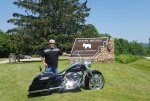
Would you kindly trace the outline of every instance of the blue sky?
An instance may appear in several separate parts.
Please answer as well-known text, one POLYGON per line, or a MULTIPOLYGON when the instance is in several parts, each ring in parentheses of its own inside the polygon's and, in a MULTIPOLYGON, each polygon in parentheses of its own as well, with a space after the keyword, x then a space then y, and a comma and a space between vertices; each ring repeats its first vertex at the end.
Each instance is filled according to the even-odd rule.
MULTIPOLYGON (((107 33, 114 37, 118 38, 122 38, 126 39, 130 41, 137 40, 138 42, 147 43, 149 42, 150 34, 150 0, 88 0, 88 2, 87 4, 90 9, 91 7, 90 15, 87 19, 86 23, 91 24, 92 24, 97 28, 100 33, 107 33)), ((8 24, 7 21, 8 19, 13 18, 12 15, 14 12, 18 12, 22 13, 25 12, 11 3, 16 0, 0 0, 0 29, 4 31, 6 31, 11 28, 14 27, 12 24, 8 24)), ((82 2, 85 0, 79 0, 82 2)))

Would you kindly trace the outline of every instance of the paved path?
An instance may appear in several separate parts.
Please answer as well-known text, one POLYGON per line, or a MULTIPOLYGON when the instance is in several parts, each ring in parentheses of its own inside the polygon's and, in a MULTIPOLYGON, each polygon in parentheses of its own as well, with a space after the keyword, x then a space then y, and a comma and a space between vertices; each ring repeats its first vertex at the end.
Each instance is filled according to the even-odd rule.
MULTIPOLYGON (((41 58, 32 58, 30 59, 20 59, 20 61, 41 61, 41 58)), ((0 60, 0 64, 9 63, 9 59, 5 59, 1 61, 0 60)))
MULTIPOLYGON (((25 62, 32 61, 41 61, 41 58, 33 58, 29 59, 20 59, 20 61, 27 61, 25 62)), ((9 63, 9 59, 3 59, 5 60, 1 60, 0 63, 0 64, 9 63)), ((68 59, 68 56, 62 56, 64 57, 60 56, 59 59, 68 59)))
POLYGON ((150 57, 145 57, 148 59, 150 59, 150 57))
POLYGON ((0 64, 7 63, 10 61, 7 59, 4 60, 0 61, 0 64))

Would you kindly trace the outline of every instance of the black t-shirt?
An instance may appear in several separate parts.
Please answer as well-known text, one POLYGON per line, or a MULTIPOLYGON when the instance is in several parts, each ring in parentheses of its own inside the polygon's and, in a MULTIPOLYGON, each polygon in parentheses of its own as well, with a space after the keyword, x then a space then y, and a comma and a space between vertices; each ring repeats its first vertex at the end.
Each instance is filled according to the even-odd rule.
POLYGON ((56 48, 46 48, 48 49, 44 49, 41 53, 41 57, 44 57, 45 58, 45 62, 49 65, 47 66, 54 67, 58 67, 58 58, 60 53, 61 53, 60 49, 56 48))

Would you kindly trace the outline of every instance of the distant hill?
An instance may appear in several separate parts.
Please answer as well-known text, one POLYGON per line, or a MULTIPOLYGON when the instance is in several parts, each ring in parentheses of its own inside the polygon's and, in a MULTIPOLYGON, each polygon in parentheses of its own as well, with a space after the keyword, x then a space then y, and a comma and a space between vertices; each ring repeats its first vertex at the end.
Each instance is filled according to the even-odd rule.
POLYGON ((148 47, 149 45, 149 43, 143 43, 141 44, 145 47, 148 47))

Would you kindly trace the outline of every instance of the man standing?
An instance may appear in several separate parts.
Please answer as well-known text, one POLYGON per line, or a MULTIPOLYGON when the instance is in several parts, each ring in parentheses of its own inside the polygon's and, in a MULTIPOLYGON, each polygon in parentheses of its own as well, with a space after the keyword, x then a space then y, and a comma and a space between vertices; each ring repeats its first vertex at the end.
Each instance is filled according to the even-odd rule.
POLYGON ((45 67, 45 71, 47 72, 51 72, 56 73, 58 72, 58 68, 57 70, 58 66, 58 58, 61 53, 60 49, 56 48, 55 47, 55 40, 51 39, 49 41, 50 47, 46 49, 44 49, 41 53, 41 59, 45 67))

